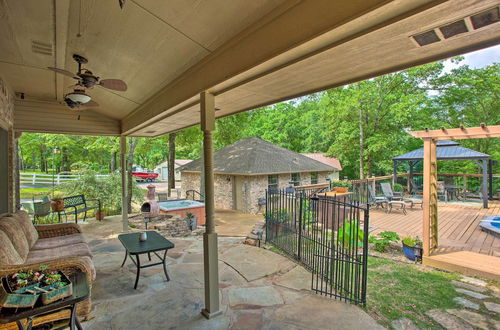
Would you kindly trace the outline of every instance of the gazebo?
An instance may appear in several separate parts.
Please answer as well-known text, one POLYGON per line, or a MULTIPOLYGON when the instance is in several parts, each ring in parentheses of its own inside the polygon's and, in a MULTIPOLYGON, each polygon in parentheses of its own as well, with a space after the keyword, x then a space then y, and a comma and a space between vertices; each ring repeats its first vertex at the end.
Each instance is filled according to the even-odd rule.
MULTIPOLYGON (((481 193, 483 201, 483 207, 488 209, 488 197, 487 193, 488 181, 488 161, 490 161, 490 155, 483 153, 461 146, 460 143, 450 140, 442 140, 436 142, 436 152, 437 160, 473 160, 482 170, 482 176, 481 193)), ((405 162, 409 162, 409 180, 413 180, 413 170, 415 165, 423 160, 424 156, 424 149, 423 147, 393 158, 393 164, 394 178, 396 178, 398 163, 405 162)), ((490 177, 489 185, 492 186, 492 178, 490 177)))

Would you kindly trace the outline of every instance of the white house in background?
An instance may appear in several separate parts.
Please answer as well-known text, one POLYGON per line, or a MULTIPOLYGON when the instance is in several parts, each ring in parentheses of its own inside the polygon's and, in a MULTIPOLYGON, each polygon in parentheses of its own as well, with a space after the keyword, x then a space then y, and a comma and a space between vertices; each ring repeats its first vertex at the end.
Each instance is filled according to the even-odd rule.
MULTIPOLYGON (((163 181, 167 181, 168 179, 168 160, 165 161, 157 165, 154 170, 155 173, 159 173, 159 180, 163 181)), ((175 169, 175 180, 180 182, 181 178, 180 172, 177 171, 177 168, 183 165, 187 164, 193 160, 183 159, 177 159, 176 158, 174 167, 175 169)))

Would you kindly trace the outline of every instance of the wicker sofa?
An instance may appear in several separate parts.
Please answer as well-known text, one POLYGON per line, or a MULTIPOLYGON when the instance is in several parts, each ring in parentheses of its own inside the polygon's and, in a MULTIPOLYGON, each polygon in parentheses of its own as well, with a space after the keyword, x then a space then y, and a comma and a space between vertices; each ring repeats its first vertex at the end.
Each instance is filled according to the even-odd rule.
MULTIPOLYGON (((92 255, 79 226, 73 223, 44 225, 34 225, 26 212, 22 211, 16 213, 0 215, 0 277, 22 270, 35 269, 42 265, 46 265, 53 269, 62 270, 69 274, 78 271, 86 273, 90 288, 95 277, 95 270, 92 260, 92 255)), ((38 318, 34 321, 34 325, 61 320, 70 316, 66 310, 38 318)), ((78 315, 84 319, 89 319, 92 306, 90 298, 78 304, 78 315)), ((0 325, 0 329, 18 329, 14 323, 6 325, 0 325)))

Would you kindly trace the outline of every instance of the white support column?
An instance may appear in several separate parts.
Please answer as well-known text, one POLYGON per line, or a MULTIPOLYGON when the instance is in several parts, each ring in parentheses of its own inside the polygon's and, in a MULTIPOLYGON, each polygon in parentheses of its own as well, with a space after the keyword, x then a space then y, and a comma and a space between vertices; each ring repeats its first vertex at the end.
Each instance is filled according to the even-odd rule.
POLYGON ((205 202, 206 224, 206 231, 203 236, 204 258, 205 306, 201 314, 207 318, 211 318, 221 314, 219 299, 218 253, 217 233, 215 231, 215 219, 214 184, 213 163, 212 132, 215 128, 215 102, 214 95, 207 92, 200 93, 201 105, 201 128, 203 132, 203 150, 204 172, 205 202))
POLYGON ((128 232, 128 214, 127 191, 127 180, 126 157, 126 153, 127 149, 126 142, 126 136, 120 136, 120 153, 121 175, 122 199, 122 223, 123 227, 122 228, 123 232, 128 232))

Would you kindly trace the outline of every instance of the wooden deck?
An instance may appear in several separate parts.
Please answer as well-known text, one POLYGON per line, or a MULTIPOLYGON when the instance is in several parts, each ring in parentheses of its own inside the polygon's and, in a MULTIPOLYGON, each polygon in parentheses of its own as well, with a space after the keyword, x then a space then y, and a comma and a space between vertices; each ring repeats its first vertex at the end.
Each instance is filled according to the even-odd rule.
MULTIPOLYGON (((500 257, 500 239, 484 231, 478 226, 481 219, 488 215, 500 215, 500 201, 490 202, 490 209, 484 209, 478 206, 457 205, 440 203, 438 207, 438 223, 439 247, 435 254, 441 254, 450 252, 465 251, 469 251, 491 256, 500 257)), ((392 212, 388 214, 383 210, 374 208, 370 210, 370 228, 376 233, 383 231, 393 231, 403 236, 406 235, 418 236, 422 239, 422 225, 423 213, 420 206, 416 206, 412 209, 407 209, 407 215, 403 214, 398 207, 393 208, 392 212)))

